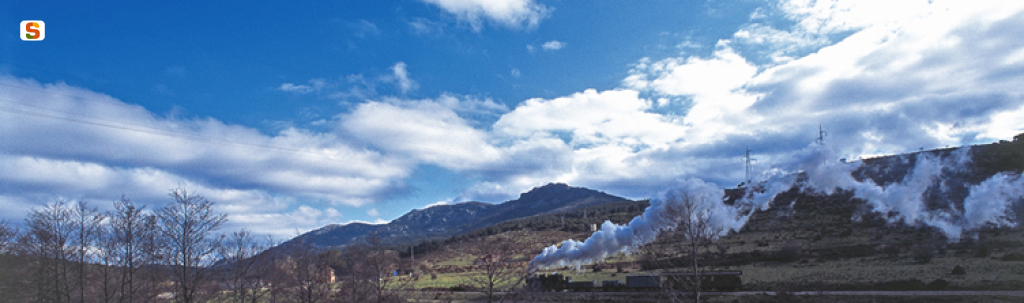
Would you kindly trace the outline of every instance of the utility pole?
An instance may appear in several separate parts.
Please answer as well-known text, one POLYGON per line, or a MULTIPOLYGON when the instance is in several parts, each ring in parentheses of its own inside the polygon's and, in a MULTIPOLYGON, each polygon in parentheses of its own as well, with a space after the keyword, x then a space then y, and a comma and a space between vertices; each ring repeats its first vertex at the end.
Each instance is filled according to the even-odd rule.
POLYGON ((415 261, 414 246, 410 246, 411 260, 414 264, 415 261))
POLYGON ((752 159, 750 156, 750 151, 748 147, 745 147, 745 154, 744 158, 745 166, 745 183, 748 188, 751 181, 750 173, 751 167, 751 162, 756 162, 756 159, 752 159))

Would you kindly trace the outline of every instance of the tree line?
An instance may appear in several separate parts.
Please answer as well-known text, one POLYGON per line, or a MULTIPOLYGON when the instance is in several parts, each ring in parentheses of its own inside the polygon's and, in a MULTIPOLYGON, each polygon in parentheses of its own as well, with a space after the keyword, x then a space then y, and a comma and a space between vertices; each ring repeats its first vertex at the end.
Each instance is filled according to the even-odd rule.
POLYGON ((282 246, 269 236, 261 242, 248 230, 220 233, 228 217, 214 210, 214 202, 183 189, 174 189, 168 194, 172 201, 164 207, 150 210, 135 204, 125 196, 113 203, 112 210, 104 212, 84 201, 70 203, 60 200, 30 210, 21 229, 10 223, 0 221, 0 255, 2 270, 0 289, 4 301, 21 302, 253 302, 398 302, 402 281, 391 274, 399 267, 399 254, 388 249, 373 235, 341 250, 323 250, 297 240, 282 246))

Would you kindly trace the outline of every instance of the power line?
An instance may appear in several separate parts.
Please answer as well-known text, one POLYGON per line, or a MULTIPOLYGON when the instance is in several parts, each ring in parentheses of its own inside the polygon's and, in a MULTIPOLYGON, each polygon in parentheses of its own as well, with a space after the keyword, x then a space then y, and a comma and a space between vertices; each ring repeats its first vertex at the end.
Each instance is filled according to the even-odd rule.
MULTIPOLYGON (((80 95, 63 93, 58 93, 39 88, 28 87, 19 85, 13 85, 1 82, 0 81, 0 86, 2 86, 29 91, 34 91, 52 95, 76 98, 80 98, 80 95)), ((87 99, 82 99, 89 102, 94 102, 107 104, 124 107, 132 107, 137 105, 135 105, 119 102, 91 98, 87 99)), ((78 89, 80 88, 68 85, 69 88, 78 89)), ((98 94, 104 94, 99 92, 92 92, 98 94)), ((9 100, 7 102, 18 103, 9 100)), ((83 87, 82 90, 86 90, 83 87)))
MULTIPOLYGON (((232 145, 241 147, 267 149, 308 155, 322 158, 330 160, 339 160, 321 153, 316 153, 300 149, 251 143, 237 142, 228 140, 221 138, 213 138, 196 136, 185 133, 158 129, 149 127, 125 123, 127 125, 122 125, 111 123, 93 121, 82 119, 36 112, 26 111, 28 110, 0 106, 0 111, 12 114, 25 115, 88 125, 135 132, 169 137, 199 142, 211 143, 228 146, 232 145)), ((25 104, 4 100, 0 100, 0 104, 7 103, 16 103, 21 105, 25 104)), ((42 109, 60 113, 71 114, 66 112, 43 108, 42 109)), ((40 108, 37 105, 32 107, 40 108)))

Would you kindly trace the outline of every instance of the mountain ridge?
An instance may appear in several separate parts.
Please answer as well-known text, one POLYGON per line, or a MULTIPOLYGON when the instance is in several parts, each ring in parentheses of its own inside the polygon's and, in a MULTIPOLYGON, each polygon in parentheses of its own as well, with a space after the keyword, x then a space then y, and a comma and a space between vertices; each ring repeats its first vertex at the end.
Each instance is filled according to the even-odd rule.
POLYGON ((508 221, 537 215, 561 213, 585 207, 620 201, 629 201, 627 199, 584 187, 575 187, 562 183, 549 183, 523 193, 516 199, 494 204, 476 201, 470 201, 453 204, 437 205, 421 209, 414 209, 385 224, 373 224, 356 222, 345 224, 331 224, 298 236, 282 245, 300 241, 305 242, 317 247, 340 247, 375 232, 386 244, 404 244, 419 241, 454 236, 508 221))

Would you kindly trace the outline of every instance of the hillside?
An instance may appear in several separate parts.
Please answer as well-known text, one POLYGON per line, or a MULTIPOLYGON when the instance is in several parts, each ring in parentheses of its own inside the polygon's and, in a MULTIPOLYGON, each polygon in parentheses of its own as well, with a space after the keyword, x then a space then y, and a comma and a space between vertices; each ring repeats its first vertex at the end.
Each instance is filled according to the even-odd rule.
MULTIPOLYGON (((777 196, 769 210, 755 212, 744 227, 719 239, 701 253, 702 263, 707 270, 739 270, 743 272, 743 290, 1018 290, 1024 278, 1024 228, 983 228, 956 242, 949 241, 943 233, 932 227, 901 222, 889 222, 848 191, 840 191, 832 195, 809 194, 792 189, 777 196)), ((517 261, 524 262, 541 247, 558 243, 566 239, 583 240, 591 234, 589 226, 607 219, 620 224, 641 213, 647 203, 639 201, 612 203, 574 211, 561 215, 544 215, 511 220, 448 239, 425 242, 416 247, 418 267, 415 272, 430 277, 419 280, 417 287, 451 287, 473 274, 475 255, 461 253, 463 247, 510 240, 517 242, 517 261)), ((597 269, 587 265, 582 272, 566 268, 553 270, 572 276, 574 280, 624 280, 626 275, 646 272, 677 271, 687 262, 680 253, 680 235, 665 233, 653 244, 632 255, 612 257, 597 269)), ((936 187, 932 194, 954 192, 966 185, 975 184, 998 172, 1020 172, 1024 166, 1024 140, 973 146, 970 165, 946 173, 945 177, 955 177, 951 184, 936 187), (964 183, 959 187, 950 186, 957 182, 964 183)), ((865 166, 854 173, 860 178, 869 178, 881 184, 889 184, 903 179, 918 158, 925 154, 940 158, 949 157, 955 149, 940 149, 864 160, 865 166)), ((733 199, 742 195, 742 189, 727 189, 727 196, 733 199)), ((1016 203, 1016 214, 1024 214, 1024 203, 1016 203)), ((963 208, 954 204, 946 208, 963 208)))
POLYGON ((467 202, 450 205, 440 205, 427 208, 414 210, 386 224, 378 225, 359 223, 329 225, 299 236, 289 242, 301 240, 319 247, 338 247, 374 232, 386 243, 394 245, 401 245, 442 238, 446 238, 512 220, 539 215, 562 213, 596 205, 627 200, 598 191, 559 183, 550 183, 521 194, 519 198, 499 204, 491 204, 480 202, 467 202))
MULTIPOLYGON (((969 233, 960 241, 952 241, 936 228, 917 223, 889 222, 848 191, 840 191, 832 195, 814 195, 792 189, 777 196, 769 210, 755 212, 742 229, 719 239, 703 253, 704 264, 711 270, 743 270, 744 288, 750 290, 883 290, 966 289, 1011 290, 1020 289, 1024 276, 1024 230, 1021 226, 997 228, 990 226, 969 233)), ((957 169, 943 170, 943 177, 949 179, 932 187, 925 194, 927 211, 943 211, 962 212, 966 188, 1000 172, 1019 173, 1024 169, 1024 140, 972 146, 970 163, 957 169)), ((880 184, 890 184, 902 180, 922 155, 928 155, 942 159, 952 156, 954 148, 867 159, 855 177, 868 178, 880 184)), ((670 233, 661 235, 656 243, 646 250, 650 254, 610 261, 614 267, 622 267, 637 261, 640 270, 675 270, 687 262, 678 251, 679 236, 670 233)), ((1024 219, 1024 202, 1019 201, 1012 207, 1018 223, 1024 219)), ((606 276, 599 273, 580 273, 573 279, 584 280, 606 276)), ((728 190, 729 196, 738 196, 741 189, 728 190)))

